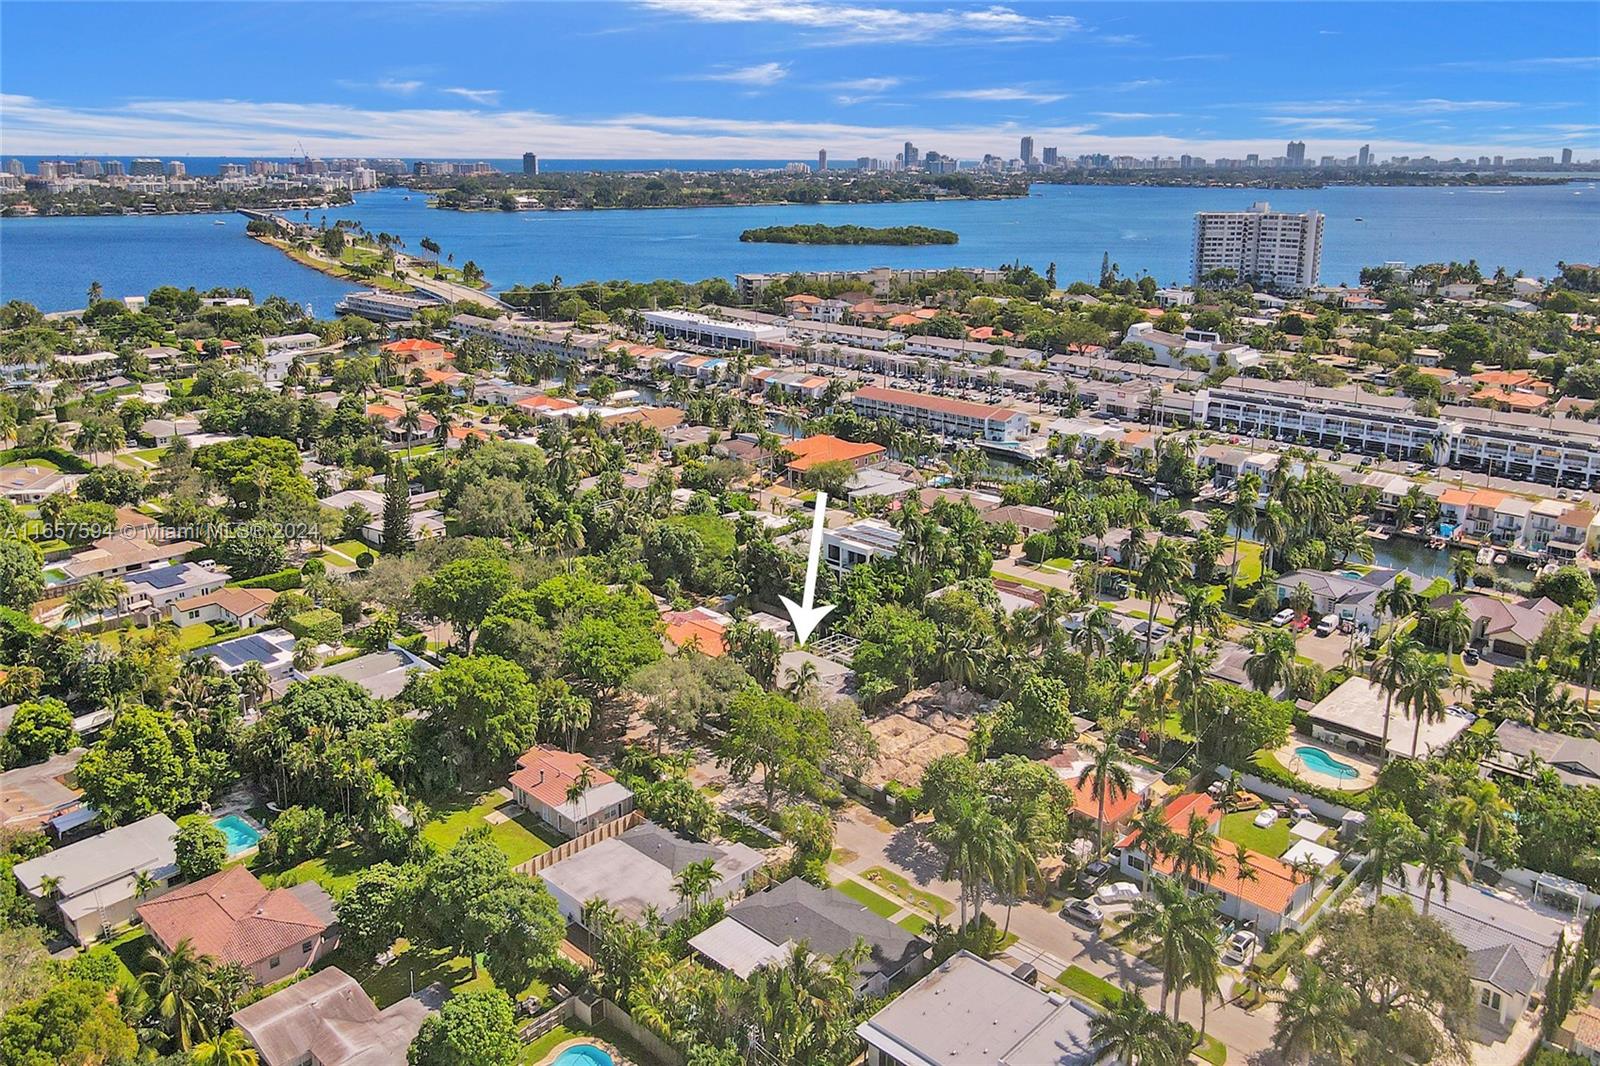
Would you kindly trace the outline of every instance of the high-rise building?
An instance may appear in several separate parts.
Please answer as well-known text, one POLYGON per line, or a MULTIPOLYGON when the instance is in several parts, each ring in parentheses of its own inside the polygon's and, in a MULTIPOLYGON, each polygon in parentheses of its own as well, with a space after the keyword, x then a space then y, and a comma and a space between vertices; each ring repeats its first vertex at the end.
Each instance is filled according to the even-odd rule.
POLYGON ((1320 249, 1325 217, 1320 212, 1293 213, 1273 212, 1267 202, 1257 202, 1248 211, 1195 213, 1191 279, 1197 285, 1213 271, 1230 268, 1239 278, 1290 292, 1302 292, 1316 285, 1320 269, 1320 249))
POLYGON ((1043 165, 1050 167, 1058 165, 1059 157, 1058 147, 1047 147, 1043 148, 1042 157, 1043 165))
POLYGON ((902 166, 906 168, 911 168, 917 166, 919 161, 919 155, 918 150, 914 144, 909 140, 904 142, 902 154, 902 166))
POLYGON ((536 153, 527 152, 522 155, 522 172, 526 175, 537 175, 540 173, 539 166, 539 159, 536 153))
POLYGON ((1490 157, 1486 155, 1483 155, 1478 158, 1478 166, 1481 168, 1488 168, 1491 164, 1490 157))
POLYGON ((1357 161, 1358 166, 1364 168, 1369 166, 1371 162, 1371 152, 1370 145, 1363 145, 1358 152, 1357 161))
POLYGON ((1504 163, 1504 157, 1501 155, 1497 155, 1493 157, 1493 166, 1497 168, 1503 167, 1504 163))
POLYGON ((1260 158, 1258 153, 1248 153, 1245 158, 1245 166, 1253 168, 1260 166, 1260 158))
POLYGON ((87 178, 96 178, 102 175, 103 171, 102 165, 98 160, 90 158, 79 159, 75 169, 79 176, 87 178))
POLYGON ((1300 167, 1305 165, 1306 151, 1306 144, 1302 141, 1289 141, 1286 147, 1286 157, 1287 165, 1294 167, 1300 167))
POLYGON ((1034 139, 1030 136, 1023 136, 1020 141, 1020 158, 1023 164, 1026 165, 1033 163, 1034 151, 1034 139))
POLYGON ((219 166, 218 176, 225 179, 230 178, 242 178, 246 176, 247 167, 244 164, 233 162, 224 163, 219 166))
POLYGON ((136 177, 154 177, 163 175, 162 160, 151 158, 137 158, 132 160, 130 168, 130 175, 136 177))
POLYGON ((179 160, 171 160, 166 165, 166 175, 171 178, 181 178, 186 177, 186 164, 179 160))
POLYGON ((818 173, 827 171, 828 167, 828 154, 826 149, 819 149, 817 156, 817 169, 818 173))
POLYGON ((1564 166, 1573 164, 1573 150, 1570 148, 1563 148, 1561 155, 1561 162, 1564 166))
POLYGON ((105 175, 109 177, 121 177, 125 175, 124 164, 119 160, 106 160, 103 165, 105 175))
POLYGON ((58 175, 57 163, 51 161, 41 160, 37 166, 37 177, 44 180, 55 180, 58 175))
POLYGON ((16 177, 23 177, 26 173, 25 167, 21 160, 17 158, 12 158, 7 162, 5 167, 6 173, 16 177))

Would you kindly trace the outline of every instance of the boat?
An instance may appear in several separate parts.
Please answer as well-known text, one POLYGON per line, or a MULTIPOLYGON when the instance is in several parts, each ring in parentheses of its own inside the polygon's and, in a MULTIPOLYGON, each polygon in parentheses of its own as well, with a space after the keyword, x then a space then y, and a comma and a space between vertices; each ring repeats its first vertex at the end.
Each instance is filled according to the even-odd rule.
POLYGON ((1479 550, 1476 556, 1476 562, 1480 565, 1487 565, 1493 562, 1493 548, 1486 546, 1479 550))
POLYGON ((218 226, 224 226, 225 222, 222 220, 213 220, 213 225, 218 226))

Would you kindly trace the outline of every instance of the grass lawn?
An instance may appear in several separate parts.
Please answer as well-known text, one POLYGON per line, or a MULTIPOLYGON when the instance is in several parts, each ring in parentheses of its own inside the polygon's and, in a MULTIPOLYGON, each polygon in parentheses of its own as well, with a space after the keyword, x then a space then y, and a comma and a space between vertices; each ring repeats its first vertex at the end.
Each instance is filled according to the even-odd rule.
POLYGON ((136 981, 136 975, 142 972, 147 950, 153 943, 142 926, 127 931, 113 939, 103 942, 103 946, 109 948, 120 961, 125 972, 124 976, 130 983, 136 981))
POLYGON ((918 915, 914 914, 908 914, 895 923, 915 935, 922 935, 929 927, 930 923, 918 915))
POLYGON ((166 447, 158 447, 154 448, 141 449, 131 452, 132 455, 151 463, 158 463, 168 450, 166 447))
POLYGON ((941 917, 946 917, 954 911, 954 904, 939 896, 918 888, 902 875, 883 867, 872 867, 865 871, 861 876, 910 905, 915 906, 941 917))
POLYGON ((1117 986, 1075 964, 1068 966, 1057 978, 1058 983, 1076 995, 1100 1006, 1111 1007, 1121 1000, 1122 992, 1117 986))
POLYGON ((574 1019, 569 1019, 525 1046, 516 1061, 519 1066, 538 1066, 556 1047, 569 1040, 594 1040, 610 1044, 619 1050, 625 1058, 642 1066, 651 1066, 658 1061, 616 1028, 602 1021, 588 1027, 574 1019))
POLYGON ((1259 811, 1241 811, 1223 816, 1217 834, 1224 839, 1261 853, 1274 857, 1280 856, 1288 849, 1290 841, 1289 820, 1281 817, 1268 829, 1259 829, 1252 823, 1259 811))
POLYGON ((691 530, 699 535, 708 553, 717 558, 726 558, 732 555, 735 544, 735 534, 732 524, 718 515, 708 514, 675 515, 667 520, 667 525, 691 530))
MULTIPOLYGON (((1240 541, 1238 556, 1239 563, 1237 579, 1238 584, 1244 586, 1252 585, 1260 579, 1262 572, 1264 550, 1261 544, 1249 541, 1240 541)), ((1231 540, 1228 545, 1231 551, 1231 540)))
POLYGON ((1047 559, 1042 565, 1047 567, 1064 571, 1071 571, 1075 565, 1075 560, 1063 557, 1047 559))
POLYGON ((309 881, 315 881, 337 899, 353 885, 358 874, 372 864, 372 860, 365 850, 354 844, 346 844, 337 848, 329 855, 306 860, 294 866, 283 869, 272 868, 252 869, 266 887, 289 887, 309 881))
POLYGON ((860 883, 849 879, 845 879, 836 883, 834 887, 847 896, 860 903, 879 916, 887 918, 902 909, 902 904, 877 893, 860 883))
POLYGON ((474 806, 459 808, 423 827, 422 835, 446 850, 470 830, 482 825, 488 825, 493 839, 513 865, 521 864, 562 842, 560 837, 542 825, 531 812, 522 811, 513 818, 491 824, 485 817, 510 801, 493 792, 478 797, 474 806))
MULTIPOLYGON (((191 650, 202 645, 216 635, 216 630, 208 623, 193 623, 179 628, 177 639, 177 647, 180 652, 191 650)), ((121 630, 110 630, 101 635, 101 641, 114 649, 120 645, 121 630)), ((147 628, 136 626, 136 631, 147 632, 147 628)))
MULTIPOLYGON (((489 989, 495 985, 481 960, 477 977, 473 976, 470 960, 464 956, 454 956, 449 948, 432 949, 413 945, 402 937, 394 946, 395 959, 383 967, 375 967, 370 962, 353 959, 342 949, 334 951, 320 966, 336 965, 357 979, 380 1009, 406 998, 414 988, 419 989, 436 982, 452 993, 470 989, 489 989)), ((533 996, 543 999, 549 992, 548 986, 536 979, 529 986, 513 995, 517 999, 533 996)))
POLYGON ((1228 1054, 1226 1046, 1217 1038, 1210 1034, 1206 1034, 1194 1050, 1193 1055, 1214 1066, 1224 1066, 1227 1060, 1228 1054))

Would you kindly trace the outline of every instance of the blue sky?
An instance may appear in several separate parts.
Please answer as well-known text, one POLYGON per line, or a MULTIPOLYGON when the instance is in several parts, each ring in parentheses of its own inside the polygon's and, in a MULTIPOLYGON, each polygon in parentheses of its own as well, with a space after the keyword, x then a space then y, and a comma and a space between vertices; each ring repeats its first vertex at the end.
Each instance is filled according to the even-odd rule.
POLYGON ((1067 153, 1277 155, 1290 137, 1307 141, 1309 157, 1350 154, 1367 142, 1381 155, 1551 154, 1572 146, 1582 158, 1600 155, 1600 3, 1384 3, 912 3, 901 0, 591 0, 585 3, 7 3, 0 5, 0 152, 12 154, 294 155, 375 155, 505 158, 529 149, 549 158, 809 158, 822 146, 837 160, 894 155, 903 139, 961 157, 1016 154, 1021 133, 1067 153))

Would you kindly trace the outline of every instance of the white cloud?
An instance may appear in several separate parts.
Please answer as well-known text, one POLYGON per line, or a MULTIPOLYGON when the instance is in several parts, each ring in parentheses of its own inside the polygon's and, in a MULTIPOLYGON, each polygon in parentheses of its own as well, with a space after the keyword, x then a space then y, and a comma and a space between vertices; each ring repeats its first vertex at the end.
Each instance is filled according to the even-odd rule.
POLYGON ((1145 88, 1157 87, 1166 84, 1165 79, 1136 79, 1115 84, 1109 87, 1112 92, 1127 92, 1145 88))
MULTIPOLYGON (((4 113, 7 154, 61 154, 64 145, 84 155, 279 156, 297 139, 313 154, 339 156, 492 158, 504 155, 508 144, 534 149, 547 158, 804 159, 823 146, 838 158, 891 154, 906 138, 970 160, 994 151, 1010 152, 1020 134, 1034 135, 1036 144, 1056 146, 1069 155, 1092 151, 1112 154, 1238 156, 1267 149, 1263 137, 1176 137, 1162 134, 1111 136, 1088 124, 1023 126, 1013 122, 950 125, 884 124, 636 113, 592 121, 528 110, 404 106, 389 110, 336 104, 235 100, 140 100, 103 108, 66 107, 21 94, 0 94, 0 113, 4 113)), ((1443 141, 1378 137, 1341 140, 1335 127, 1317 148, 1331 154, 1352 155, 1366 139, 1379 154, 1479 155, 1484 139, 1443 141)), ((1494 139, 1508 155, 1548 153, 1549 131, 1494 139)), ((1585 154, 1596 150, 1596 140, 1572 146, 1585 154)), ((1313 121, 1354 122, 1347 119, 1312 116, 1313 121)))
POLYGON ((829 87, 834 89, 873 93, 880 93, 896 87, 902 84, 902 79, 898 77, 884 76, 886 77, 871 77, 831 83, 829 87))
POLYGON ((1395 115, 1400 116, 1499 111, 1526 106, 1511 101, 1491 100, 1455 100, 1440 98, 1428 98, 1413 100, 1395 100, 1351 98, 1307 101, 1281 102, 1269 105, 1269 110, 1302 114, 1332 113, 1357 111, 1375 115, 1395 115))
POLYGON ((694 80, 733 83, 751 86, 771 86, 781 81, 788 76, 788 66, 777 62, 769 62, 761 64, 728 70, 712 71, 690 76, 686 76, 686 80, 694 80))
POLYGON ((1562 73, 1572 70, 1600 68, 1600 55, 1580 55, 1576 56, 1559 56, 1448 61, 1436 65, 1442 69, 1449 69, 1501 73, 1562 73))
POLYGON ((375 87, 384 91, 404 95, 408 95, 416 92, 422 88, 424 83, 420 80, 406 79, 383 78, 375 83, 375 87))
POLYGON ((1301 130, 1357 133, 1371 131, 1374 127, 1368 123, 1356 119, 1339 117, 1273 116, 1265 119, 1269 124, 1301 130))
POLYGON ((1091 112, 1096 117, 1112 120, 1143 120, 1161 118, 1176 118, 1185 117, 1178 113, 1166 112, 1130 112, 1108 111, 1091 112))
POLYGON ((1081 22, 1072 16, 1026 14, 1004 5, 947 9, 902 8, 854 3, 832 4, 808 0, 638 0, 639 6, 665 14, 707 22, 793 26, 818 33, 808 43, 846 45, 889 42, 928 41, 954 36, 968 39, 978 35, 997 41, 1052 41, 1081 28, 1081 22))
POLYGON ((1037 104, 1050 104, 1065 98, 1068 94, 1060 93, 1040 92, 1020 87, 993 87, 989 88, 962 90, 948 90, 933 94, 936 98, 943 99, 988 102, 1023 102, 1037 104))
POLYGON ((498 105, 502 90, 497 89, 475 89, 456 87, 452 87, 441 90, 445 93, 458 96, 480 105, 498 105))

